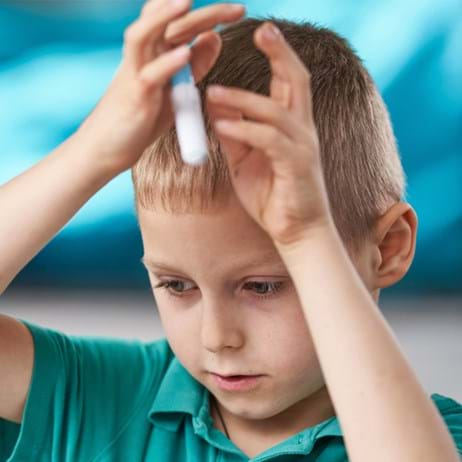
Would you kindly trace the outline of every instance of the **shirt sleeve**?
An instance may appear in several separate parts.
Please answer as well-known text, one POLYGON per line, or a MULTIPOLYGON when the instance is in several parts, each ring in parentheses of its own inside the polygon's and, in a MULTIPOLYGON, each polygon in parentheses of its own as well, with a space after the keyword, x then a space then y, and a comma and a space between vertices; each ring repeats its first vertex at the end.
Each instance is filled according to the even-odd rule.
POLYGON ((0 418, 0 462, 47 461, 66 462, 87 461, 111 442, 124 425, 143 403, 146 397, 160 381, 166 359, 166 343, 164 339, 148 345, 138 340, 125 340, 100 337, 84 337, 70 336, 58 331, 38 326, 20 319, 31 332, 34 342, 34 362, 32 376, 21 425, 0 418))
POLYGON ((453 399, 439 394, 434 393, 431 397, 435 403, 454 441, 459 455, 462 461, 462 405, 453 399))

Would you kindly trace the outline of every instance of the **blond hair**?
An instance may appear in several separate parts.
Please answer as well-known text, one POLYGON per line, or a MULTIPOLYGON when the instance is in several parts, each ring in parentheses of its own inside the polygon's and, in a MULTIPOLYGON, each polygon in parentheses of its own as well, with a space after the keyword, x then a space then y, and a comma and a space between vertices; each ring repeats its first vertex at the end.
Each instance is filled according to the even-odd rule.
MULTIPOLYGON (((248 18, 233 24, 220 31, 223 45, 219 58, 209 73, 198 85, 204 107, 205 90, 210 83, 237 87, 268 96, 271 73, 268 58, 254 46, 253 38, 254 30, 267 20, 274 22, 311 74, 313 113, 320 143, 322 166, 334 221, 342 239, 350 250, 356 251, 369 236, 376 220, 393 203, 403 199, 405 191, 405 178, 387 109, 370 75, 346 40, 327 28, 322 28, 307 22, 299 23, 270 17, 262 18, 248 18)), ((171 128, 158 138, 143 154, 132 170, 136 205, 153 211, 159 206, 172 214, 191 213, 204 213, 226 203, 232 186, 226 161, 206 113, 204 113, 209 141, 209 158, 207 163, 199 167, 186 166, 181 160, 175 128, 171 128)))

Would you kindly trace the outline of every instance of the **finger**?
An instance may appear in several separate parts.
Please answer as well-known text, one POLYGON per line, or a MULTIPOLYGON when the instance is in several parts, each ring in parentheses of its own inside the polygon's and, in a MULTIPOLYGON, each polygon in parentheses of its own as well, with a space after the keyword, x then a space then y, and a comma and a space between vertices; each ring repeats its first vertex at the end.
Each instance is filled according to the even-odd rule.
POLYGON ((164 37, 168 43, 175 44, 188 42, 201 32, 212 29, 217 25, 223 23, 228 23, 233 22, 240 18, 245 12, 245 6, 241 4, 217 4, 195 10, 186 15, 179 18, 168 25, 165 32, 164 37))
MULTIPOLYGON (((215 131, 221 152, 225 154, 228 163, 233 165, 248 154, 249 150, 248 145, 238 140, 226 136, 225 134, 215 131)), ((206 98, 205 103, 210 124, 213 128, 215 121, 222 119, 233 120, 242 120, 243 116, 241 112, 223 105, 213 103, 206 98)))
POLYGON ((136 74, 140 70, 145 61, 145 47, 148 41, 152 44, 162 36, 169 22, 175 18, 184 14, 190 6, 190 0, 185 0, 181 3, 173 2, 157 2, 151 1, 144 7, 140 18, 129 26, 124 33, 124 56, 130 66, 136 74))
MULTIPOLYGON (((206 99, 205 102, 208 118, 211 126, 213 127, 216 120, 222 119, 235 120, 242 120, 243 118, 242 114, 238 111, 219 104, 215 104, 206 99)), ((227 155, 228 159, 232 157, 234 159, 239 158, 249 150, 248 146, 239 141, 233 139, 215 131, 220 147, 221 151, 227 155)))
POLYGON ((145 84, 147 88, 151 88, 154 86, 158 86, 158 87, 166 85, 177 71, 181 69, 187 63, 191 56, 191 52, 188 45, 182 45, 172 50, 168 51, 159 56, 159 57, 142 68, 139 75, 139 79, 145 84))
POLYGON ((206 106, 208 115, 211 122, 213 124, 215 120, 222 119, 243 120, 243 116, 241 112, 227 106, 213 103, 206 99, 206 106))
POLYGON ((245 120, 234 121, 221 119, 214 122, 214 126, 217 132, 254 148, 264 151, 271 160, 275 161, 286 160, 294 146, 287 137, 273 126, 245 120))
POLYGON ((141 10, 140 17, 144 15, 151 14, 153 13, 151 12, 155 12, 161 8, 168 0, 146 0, 141 10))
POLYGON ((278 28, 271 23, 263 23, 265 24, 257 29, 254 36, 255 43, 268 57, 272 71, 271 92, 271 97, 277 100, 282 101, 284 106, 288 106, 293 112, 304 120, 312 122, 312 113, 311 76, 308 70, 291 46, 287 42, 278 28))
POLYGON ((207 95, 211 100, 239 111, 243 116, 261 123, 267 124, 275 127, 284 133, 291 139, 297 142, 302 142, 305 138, 306 127, 296 120, 290 112, 281 108, 278 102, 273 99, 266 96, 247 91, 242 89, 213 85, 208 88, 207 95))
POLYGON ((208 73, 215 63, 220 53, 222 46, 221 38, 219 34, 213 31, 209 31, 200 34, 195 41, 193 46, 191 48, 191 67, 195 83, 200 82, 208 73))

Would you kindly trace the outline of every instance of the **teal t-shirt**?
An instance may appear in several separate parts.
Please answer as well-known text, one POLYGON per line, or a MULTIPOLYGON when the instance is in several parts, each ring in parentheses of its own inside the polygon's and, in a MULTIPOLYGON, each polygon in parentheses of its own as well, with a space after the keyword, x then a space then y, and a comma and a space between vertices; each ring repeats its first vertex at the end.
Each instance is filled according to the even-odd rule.
MULTIPOLYGON (((193 378, 180 364, 165 339, 147 343, 136 340, 126 340, 97 337, 71 336, 21 320, 31 330, 35 347, 33 374, 21 425, 0 418, 0 462, 181 462, 239 462, 251 460, 213 425, 209 410, 209 391, 193 378)), ((252 461, 263 461, 346 462, 347 458, 340 427, 336 416, 302 431, 254 457, 252 461)), ((431 397, 445 421, 462 455, 462 406, 453 400, 434 393, 431 397)))

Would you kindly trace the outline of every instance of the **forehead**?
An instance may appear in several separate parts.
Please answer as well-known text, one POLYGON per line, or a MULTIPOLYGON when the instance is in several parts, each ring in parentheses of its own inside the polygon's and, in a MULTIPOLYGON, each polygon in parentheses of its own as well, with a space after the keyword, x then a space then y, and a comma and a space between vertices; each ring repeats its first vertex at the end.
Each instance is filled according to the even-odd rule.
POLYGON ((222 210, 206 213, 196 213, 176 215, 162 210, 147 210, 141 207, 138 214, 144 249, 144 258, 146 262, 158 262, 178 268, 186 268, 190 266, 210 271, 231 271, 248 266, 269 266, 273 265, 283 266, 282 262, 272 241, 268 235, 247 213, 239 204, 231 203, 222 210))

